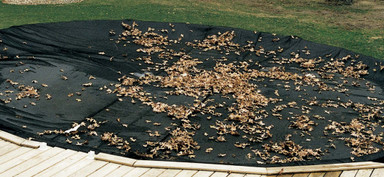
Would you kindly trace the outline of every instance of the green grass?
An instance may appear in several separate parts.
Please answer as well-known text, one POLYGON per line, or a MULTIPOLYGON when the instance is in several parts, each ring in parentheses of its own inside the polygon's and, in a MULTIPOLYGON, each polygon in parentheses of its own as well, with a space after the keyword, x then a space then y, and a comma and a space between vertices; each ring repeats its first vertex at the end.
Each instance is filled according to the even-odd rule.
POLYGON ((299 36, 307 40, 344 48, 366 55, 384 60, 384 42, 383 17, 376 14, 383 14, 384 9, 376 8, 384 5, 384 3, 370 1, 351 6, 332 6, 324 4, 322 0, 239 0, 235 1, 229 0, 151 0, 144 1, 130 0, 86 0, 82 3, 65 5, 41 5, 29 6, 9 5, 0 3, 0 28, 7 28, 14 25, 79 20, 113 19, 113 20, 132 19, 150 21, 173 22, 187 22, 199 24, 226 26, 273 33, 299 36), (365 18, 370 20, 361 20, 365 18))

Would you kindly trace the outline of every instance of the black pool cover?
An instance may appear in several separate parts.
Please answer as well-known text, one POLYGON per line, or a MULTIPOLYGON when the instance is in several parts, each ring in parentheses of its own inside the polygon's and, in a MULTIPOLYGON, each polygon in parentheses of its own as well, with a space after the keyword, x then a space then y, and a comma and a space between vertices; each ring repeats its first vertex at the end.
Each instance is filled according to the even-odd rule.
POLYGON ((230 28, 177 23, 163 23, 127 20, 123 21, 85 21, 18 26, 0 30, 0 129, 24 137, 46 142, 50 145, 84 151, 92 150, 141 159, 149 159, 260 166, 319 164, 358 161, 381 161, 383 157, 383 113, 384 97, 383 93, 384 69, 382 61, 343 49, 306 41, 294 36, 281 36, 273 34, 230 28))

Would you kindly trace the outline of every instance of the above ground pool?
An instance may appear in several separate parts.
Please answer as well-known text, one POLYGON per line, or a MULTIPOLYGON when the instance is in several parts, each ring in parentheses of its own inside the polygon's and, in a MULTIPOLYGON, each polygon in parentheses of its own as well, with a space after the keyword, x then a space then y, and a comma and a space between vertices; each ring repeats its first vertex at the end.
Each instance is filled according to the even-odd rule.
POLYGON ((282 36, 274 34, 231 28, 178 23, 147 22, 130 20, 116 21, 81 21, 18 26, 0 30, 0 129, 22 137, 45 142, 49 145, 83 151, 94 150, 139 159, 229 164, 264 167, 269 166, 323 164, 358 161, 383 161, 383 144, 384 66, 382 61, 339 48, 310 42, 295 36, 282 36))

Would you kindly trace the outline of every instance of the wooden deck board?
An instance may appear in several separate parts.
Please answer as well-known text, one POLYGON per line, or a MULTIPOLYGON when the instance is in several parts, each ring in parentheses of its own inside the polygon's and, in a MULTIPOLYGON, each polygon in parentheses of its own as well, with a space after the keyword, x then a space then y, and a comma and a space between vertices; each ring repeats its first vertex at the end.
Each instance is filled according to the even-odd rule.
POLYGON ((67 166, 56 167, 56 170, 61 169, 60 171, 53 175, 51 176, 55 177, 59 177, 66 176, 82 169, 89 164, 95 161, 96 160, 84 158, 80 160, 67 166))
POLYGON ((87 165, 83 168, 82 169, 75 172, 68 176, 71 177, 87 176, 89 175, 106 165, 108 164, 108 162, 98 161, 93 161, 93 162, 87 165))
POLYGON ((13 144, 14 143, 10 143, 6 141, 2 140, 0 140, 0 147, 1 147, 5 146, 9 144, 13 144))
POLYGON ((56 155, 38 164, 27 170, 23 172, 16 176, 24 177, 22 176, 32 176, 39 173, 39 172, 43 171, 53 165, 61 161, 66 158, 75 153, 75 151, 73 151, 65 150, 61 152, 56 154, 56 155))
POLYGON ((192 176, 194 177, 209 177, 215 172, 211 171, 198 171, 197 173, 192 176))
POLYGON ((17 148, 19 148, 19 146, 11 143, 8 143, 4 144, 4 145, 0 147, 0 156, 1 156, 8 153, 8 152, 12 151, 17 148))
POLYGON ((246 174, 232 173, 227 176, 228 177, 244 177, 245 175, 246 174))
POLYGON ((181 172, 181 170, 177 169, 166 169, 163 173, 158 176, 159 177, 173 177, 177 175, 177 174, 181 172))
POLYGON ((343 171, 340 175, 340 177, 351 177, 352 176, 353 177, 357 174, 358 170, 349 170, 347 171, 343 171))
POLYGON ((182 170, 181 172, 176 175, 176 177, 191 177, 199 171, 196 170, 182 170))
MULTIPOLYGON (((54 164, 50 167, 43 171, 37 174, 36 176, 43 177, 43 176, 48 177, 52 176, 67 168, 69 166, 70 166, 75 163, 81 160, 86 156, 84 153, 80 152, 76 152, 76 153, 70 156, 64 160, 58 163, 54 164)), ((66 175, 70 174, 72 173, 68 173, 66 175)))
POLYGON ((33 150, 31 148, 19 147, 15 149, 11 151, 10 151, 2 156, 0 158, 0 165, 2 165, 4 163, 8 162, 8 161, 17 157, 21 155, 29 152, 33 150))
POLYGON ((107 164, 101 168, 96 171, 95 171, 91 174, 87 176, 89 177, 99 177, 108 175, 110 173, 116 169, 117 169, 121 166, 120 165, 113 163, 109 163, 107 164))
POLYGON ((263 175, 253 174, 246 174, 245 177, 261 177, 263 175))
MULTIPOLYGON (((358 170, 358 171, 355 177, 370 177, 370 176, 373 171, 373 169, 362 169, 358 170)), ((384 174, 383 175, 384 177, 384 174)))
POLYGON ((296 173, 298 174, 294 174, 293 177, 307 177, 311 174, 309 173, 296 173))
POLYGON ((384 173, 384 168, 380 168, 378 169, 374 169, 371 175, 371 177, 382 177, 384 173))
POLYGON ((318 172, 316 173, 310 173, 308 177, 324 177, 325 175, 325 173, 323 172, 318 172))
POLYGON ((339 177, 342 172, 343 171, 335 171, 333 172, 328 172, 323 176, 326 177, 339 177))
POLYGON ((156 177, 162 174, 166 169, 154 168, 153 168, 149 170, 139 177, 156 177))
POLYGON ((147 171, 151 169, 149 168, 143 168, 139 167, 138 169, 137 167, 135 168, 123 176, 126 177, 131 177, 135 176, 135 177, 137 176, 138 177, 145 173, 147 171))
MULTIPOLYGON (((25 157, 24 159, 20 159, 20 163, 12 168, 9 169, 5 172, 1 174, 0 175, 7 176, 15 176, 39 164, 44 161, 49 159, 59 153, 63 151, 64 151, 64 149, 58 148, 50 148, 48 149, 43 151, 41 150, 37 150, 41 152, 36 155, 32 156, 25 157)), ((24 176, 32 176, 27 174, 27 175, 24 176)))
POLYGON ((229 174, 225 172, 216 172, 212 174, 211 177, 227 177, 229 174))
MULTIPOLYGON (((5 175, 4 173, 8 171, 12 170, 12 168, 30 159, 39 154, 46 152, 47 151, 37 150, 38 151, 31 150, 16 157, 11 159, 8 159, 6 163, 1 164, 2 170, 0 170, 0 176, 13 176, 11 175, 5 175)), ((52 149, 51 147, 50 149, 46 149, 48 150, 52 149)))
POLYGON ((123 165, 113 171, 104 177, 120 177, 124 175, 130 171, 134 169, 134 167, 126 166, 123 165))

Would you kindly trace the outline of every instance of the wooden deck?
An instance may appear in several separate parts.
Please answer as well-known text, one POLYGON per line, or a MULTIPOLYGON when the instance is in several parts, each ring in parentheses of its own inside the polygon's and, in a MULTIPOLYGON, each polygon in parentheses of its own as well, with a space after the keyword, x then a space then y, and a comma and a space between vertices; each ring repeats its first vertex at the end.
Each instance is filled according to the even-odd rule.
POLYGON ((86 176, 99 177, 103 176, 114 177, 122 176, 131 177, 275 177, 279 176, 284 177, 380 177, 384 176, 384 168, 373 168, 342 171, 315 172, 309 173, 292 173, 276 175, 266 175, 254 174, 208 171, 180 169, 153 168, 137 167, 101 160, 96 160, 92 153, 77 152, 72 150, 39 145, 39 148, 33 148, 33 145, 24 142, 16 143, 0 139, 0 176, 4 177, 15 176, 21 177, 32 176, 86 176))

